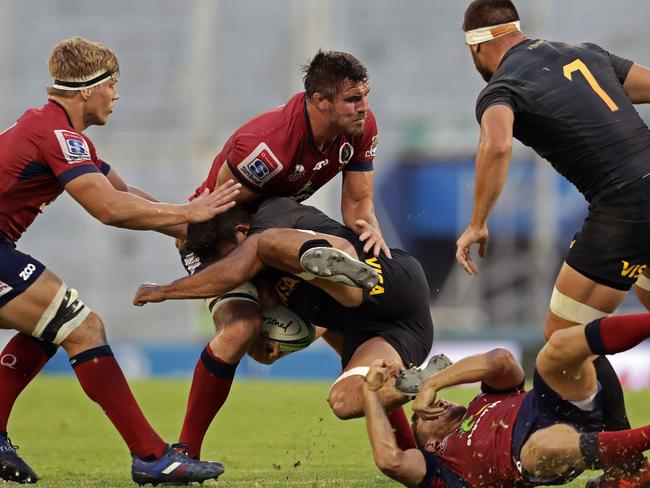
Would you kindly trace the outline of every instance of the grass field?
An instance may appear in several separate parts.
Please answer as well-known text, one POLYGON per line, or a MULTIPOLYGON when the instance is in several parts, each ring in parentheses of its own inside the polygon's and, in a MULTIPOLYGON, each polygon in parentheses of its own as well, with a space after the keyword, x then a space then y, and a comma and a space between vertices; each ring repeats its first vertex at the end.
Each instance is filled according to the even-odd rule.
MULTIPOLYGON (((219 481, 206 482, 203 486, 242 487, 386 487, 399 485, 382 476, 373 464, 363 420, 341 422, 332 415, 325 400, 329 385, 322 383, 289 383, 240 381, 235 383, 228 401, 208 433, 202 457, 221 461, 227 469, 219 481)), ((112 487, 137 486, 130 481, 130 457, 117 434, 96 405, 87 400, 73 377, 46 377, 36 379, 17 401, 9 427, 11 439, 21 447, 19 452, 43 479, 37 485, 43 487, 112 487)), ((132 383, 134 391, 148 418, 166 440, 175 441, 181 424, 189 382, 174 380, 153 380, 132 383)), ((633 424, 650 423, 650 392, 628 393, 628 408, 633 424)), ((447 398, 457 401, 468 401, 474 390, 457 389, 449 392, 447 398)), ((583 487, 588 476, 584 475, 567 487, 583 487)))

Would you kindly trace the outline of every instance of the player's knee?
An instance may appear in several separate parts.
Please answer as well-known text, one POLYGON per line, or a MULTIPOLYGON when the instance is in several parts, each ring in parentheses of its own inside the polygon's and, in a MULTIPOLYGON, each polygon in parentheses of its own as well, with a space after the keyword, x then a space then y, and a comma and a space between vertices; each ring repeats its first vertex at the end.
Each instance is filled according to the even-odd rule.
POLYGON ((560 426, 560 429, 549 428, 540 430, 532 434, 522 449, 521 454, 521 459, 524 469, 535 477, 543 479, 553 479, 567 472, 574 467, 575 457, 573 450, 568 448, 566 435, 572 433, 567 430, 570 426, 560 426))
POLYGON ((551 364, 560 364, 567 361, 567 359, 572 357, 575 353, 572 346, 573 342, 568 339, 571 332, 566 329, 558 329, 550 337, 547 342, 538 354, 537 362, 539 366, 545 361, 551 364))
POLYGON ((650 290, 644 288, 638 285, 634 286, 635 293, 639 301, 646 309, 650 311, 650 290))
POLYGON ((329 405, 336 417, 342 420, 346 420, 361 417, 362 413, 361 399, 359 395, 352 392, 347 389, 339 388, 335 388, 330 391, 328 398, 329 405))
POLYGON ((91 311, 82 323, 62 342, 62 346, 69 351, 73 348, 75 349, 79 348, 83 349, 101 346, 107 344, 104 325, 100 317, 95 312, 91 311))

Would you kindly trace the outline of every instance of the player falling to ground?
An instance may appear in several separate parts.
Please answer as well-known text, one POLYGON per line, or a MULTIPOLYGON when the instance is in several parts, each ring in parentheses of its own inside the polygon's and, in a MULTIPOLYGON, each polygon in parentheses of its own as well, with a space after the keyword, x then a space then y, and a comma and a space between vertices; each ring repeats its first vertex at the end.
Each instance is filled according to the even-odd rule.
MULTIPOLYGON (((484 256, 488 238, 487 222, 505 183, 510 161, 513 136, 532 148, 578 188, 589 203, 589 214, 580 230, 573 239, 552 293, 545 328, 547 338, 556 330, 576 324, 583 324, 614 312, 633 284, 641 303, 650 308, 650 280, 647 268, 650 258, 650 132, 632 104, 650 102, 650 70, 617 56, 594 44, 575 45, 528 38, 521 32, 518 13, 510 0, 475 0, 467 7, 463 26, 467 43, 477 69, 488 84, 478 97, 476 108, 481 134, 476 160, 476 180, 473 211, 469 225, 457 242, 456 259, 469 274, 477 274, 478 270, 470 255, 470 248, 478 243, 480 256, 484 256)), ((615 409, 606 412, 607 428, 616 430, 630 427, 625 414, 621 388, 610 364, 605 358, 597 358, 596 368, 606 393, 620 399, 607 403, 615 409)))
MULTIPOLYGON (((650 447, 650 426, 609 432, 602 432, 605 398, 592 361, 593 355, 614 354, 628 350, 650 337, 650 314, 600 318, 585 325, 572 326, 555 332, 537 356, 532 390, 525 392, 523 388, 524 372, 508 351, 500 349, 465 358, 434 374, 421 384, 413 408, 416 414, 413 426, 419 449, 403 450, 398 447, 377 393, 385 388, 383 384, 399 372, 401 365, 385 361, 372 367, 363 386, 364 406, 368 432, 376 464, 388 476, 408 486, 461 488, 468 487, 510 488, 517 486, 553 485, 567 483, 586 469, 602 469, 623 464, 633 455, 639 456, 650 447), (438 393, 447 387, 481 381, 481 392, 466 407, 437 398, 438 393)), ((615 486, 650 487, 650 472, 645 469, 631 475, 623 476, 615 486)))
MULTIPOLYGON (((336 175, 342 172, 341 210, 344 222, 365 243, 364 251, 372 251, 376 258, 381 251, 390 258, 390 252, 384 241, 374 212, 373 197, 373 163, 378 145, 377 124, 368 103, 370 88, 367 70, 360 61, 346 52, 318 52, 304 69, 304 91, 295 95, 285 104, 258 115, 235 131, 215 158, 207 178, 195 194, 233 177, 244 185, 238 199, 252 209, 266 198, 273 196, 291 196, 300 201, 305 200, 336 175)), ((199 456, 192 446, 200 445, 205 431, 227 398, 238 363, 262 329, 259 307, 251 301, 234 299, 213 314, 218 332, 205 348, 195 367, 185 418, 179 440, 191 446, 190 455, 199 456)), ((394 411, 395 426, 407 432, 408 419, 402 410, 394 411)), ((200 265, 191 255, 183 255, 184 266, 190 273, 200 265)), ((325 334, 325 340, 336 346, 331 334, 325 334)))
POLYGON ((90 125, 105 125, 119 96, 117 90, 119 67, 116 55, 104 45, 80 38, 74 38, 57 43, 49 57, 49 69, 54 81, 48 89, 49 100, 41 109, 29 109, 13 126, 0 133, 0 327, 19 331, 2 351, 0 373, 0 478, 32 484, 39 479, 32 469, 18 456, 7 435, 8 418, 15 400, 61 345, 70 357, 70 362, 85 393, 102 408, 121 435, 133 455, 132 476, 136 482, 195 481, 218 477, 224 469, 217 463, 199 463, 165 444, 143 416, 106 341, 104 326, 99 316, 83 303, 77 293, 36 259, 16 249, 16 242, 41 211, 65 190, 91 215, 107 225, 133 229, 155 229, 183 236, 183 224, 205 220, 231 207, 238 188, 231 182, 184 205, 156 203, 141 197, 144 193, 125 184, 116 171, 98 157, 92 143, 82 132, 90 125))
MULTIPOLYGON (((315 209, 285 197, 265 200, 253 217, 240 206, 204 224, 192 225, 188 230, 188 243, 192 245, 197 259, 209 263, 204 269, 167 285, 144 284, 140 286, 134 299, 136 305, 170 299, 220 297, 211 301, 211 311, 227 314, 229 301, 236 297, 249 302, 259 316, 258 291, 250 281, 255 277, 269 281, 283 304, 309 322, 342 331, 343 335, 342 360, 343 373, 332 386, 328 400, 333 412, 344 420, 362 415, 360 385, 369 365, 377 358, 390 358, 406 366, 421 364, 429 354, 433 339, 433 327, 429 307, 429 289, 422 268, 415 258, 400 250, 392 249, 393 259, 388 259, 382 254, 377 258, 363 251, 364 243, 359 241, 354 232, 315 209), (314 271, 320 276, 344 274, 366 290, 331 281, 339 280, 340 276, 322 280, 306 270, 314 271), (266 266, 278 271, 261 275, 266 266), (246 282, 245 287, 234 289, 246 282)), ((393 424, 397 424, 395 409, 403 416, 401 405, 408 400, 405 396, 387 388, 381 402, 390 411, 393 424)), ((241 358, 249 348, 249 338, 231 338, 233 348, 237 348, 241 358)), ((204 426, 200 436, 190 446, 190 452, 199 452, 201 442, 212 418, 203 418, 204 426)), ((409 432, 401 428, 400 441, 403 446, 414 446, 409 432)))

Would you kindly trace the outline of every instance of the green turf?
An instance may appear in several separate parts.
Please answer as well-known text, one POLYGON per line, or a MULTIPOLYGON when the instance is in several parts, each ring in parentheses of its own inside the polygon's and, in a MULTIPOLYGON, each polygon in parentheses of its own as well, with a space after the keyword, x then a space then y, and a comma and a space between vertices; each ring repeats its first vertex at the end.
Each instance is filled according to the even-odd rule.
MULTIPOLYGON (((233 386, 230 397, 207 435, 202 457, 222 461, 227 469, 219 482, 207 482, 202 486, 269 487, 379 487, 399 486, 383 476, 374 466, 363 420, 340 422, 330 412, 325 399, 329 385, 321 383, 289 383, 238 381, 233 386)), ((9 428, 12 440, 21 447, 19 452, 42 477, 38 487, 113 487, 134 486, 130 480, 130 458, 119 437, 95 404, 88 401, 73 378, 51 377, 38 378, 17 401, 9 428)), ((184 404, 189 386, 187 381, 155 380, 132 383, 134 391, 150 421, 166 440, 175 441, 184 413, 184 404)), ((650 404, 650 392, 628 394, 628 407, 633 424, 650 423, 650 411, 644 407, 650 404)), ((449 392, 447 398, 458 401, 468 401, 473 390, 457 389, 449 392)), ((582 487, 588 477, 584 475, 569 486, 582 487)))

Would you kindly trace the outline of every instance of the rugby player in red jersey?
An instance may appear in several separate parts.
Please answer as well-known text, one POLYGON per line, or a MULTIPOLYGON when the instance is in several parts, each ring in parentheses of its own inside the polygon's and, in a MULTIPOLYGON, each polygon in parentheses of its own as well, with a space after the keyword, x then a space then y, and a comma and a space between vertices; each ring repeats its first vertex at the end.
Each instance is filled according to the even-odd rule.
POLYGON ((67 192, 91 215, 107 225, 133 229, 153 229, 183 237, 186 223, 205 221, 231 207, 238 187, 232 181, 210 194, 203 194, 188 204, 174 205, 150 201, 145 193, 126 185, 114 169, 98 157, 91 141, 82 132, 89 126, 106 124, 118 95, 117 88, 119 65, 115 53, 102 44, 80 38, 74 38, 57 43, 49 58, 49 71, 55 82, 47 89, 50 100, 41 108, 28 109, 15 124, 0 134, 0 328, 18 330, 0 355, 0 479, 34 484, 39 477, 17 454, 7 435, 8 418, 15 400, 60 346, 64 348, 84 392, 100 406, 119 432, 133 455, 132 476, 137 483, 183 482, 200 481, 218 476, 224 471, 220 463, 200 463, 180 453, 163 442, 144 417, 106 340, 101 318, 81 301, 77 293, 35 258, 18 250, 15 243, 38 215, 63 191, 67 192))
MULTIPOLYGON (((368 105, 370 87, 367 70, 362 63, 350 54, 342 52, 319 52, 304 69, 304 91, 295 95, 285 104, 258 115, 234 132, 215 159, 207 178, 197 190, 195 195, 233 177, 244 184, 237 200, 253 207, 271 196, 288 196, 302 202, 338 174, 342 173, 341 211, 345 225, 354 231, 364 243, 364 251, 371 251, 377 257, 381 251, 390 259, 391 254, 381 234, 373 207, 373 162, 378 144, 377 127, 374 116, 368 105)), ((239 362, 262 331, 259 304, 243 299, 231 298, 228 302, 211 312, 217 333, 206 347, 196 365, 185 418, 179 441, 188 445, 190 454, 199 457, 202 440, 212 420, 226 400, 239 362)), ((192 253, 183 255, 184 267, 191 274, 205 265, 192 253)), ((395 426, 409 435, 407 418, 401 408, 393 412, 395 426)), ((335 339, 327 333, 325 339, 335 346, 335 339)))
MULTIPOLYGON (((586 325, 573 326, 555 332, 537 355, 532 391, 523 390, 524 372, 508 351, 500 349, 465 358, 431 376, 421 383, 413 407, 415 414, 413 428, 419 449, 404 450, 399 448, 377 393, 384 388, 385 382, 399 373, 401 365, 383 360, 370 369, 363 387, 364 409, 368 432, 376 464, 385 474, 407 486, 461 488, 510 488, 517 486, 555 485, 567 483, 586 469, 601 469, 621 465, 632 455, 639 456, 650 447, 650 426, 619 431, 602 431, 605 399, 592 359, 594 355, 613 354, 628 350, 650 337, 650 313, 597 319, 586 325), (438 393, 449 386, 481 382, 481 392, 466 407, 437 398, 438 393)), ((618 479, 615 486, 650 487, 650 472, 644 469, 618 479)))
MULTIPOLYGON (((589 214, 579 232, 573 237, 550 298, 545 328, 547 339, 555 330, 609 315, 620 305, 633 285, 640 301, 650 310, 650 220, 650 131, 633 104, 650 103, 650 70, 591 43, 575 44, 528 38, 521 30, 518 11, 510 0, 475 0, 466 8, 463 26, 466 42, 477 70, 488 84, 477 97, 476 111, 481 133, 476 159, 476 179, 473 210, 469 225, 457 241, 456 259, 471 276, 479 273, 469 251, 477 244, 480 257, 484 257, 489 236, 488 219, 505 184, 510 162, 513 137, 532 148, 580 191, 589 204, 589 214)), ((619 381, 607 359, 596 358, 596 369, 606 394, 618 400, 607 402, 606 427, 614 431, 629 428, 619 381)))

